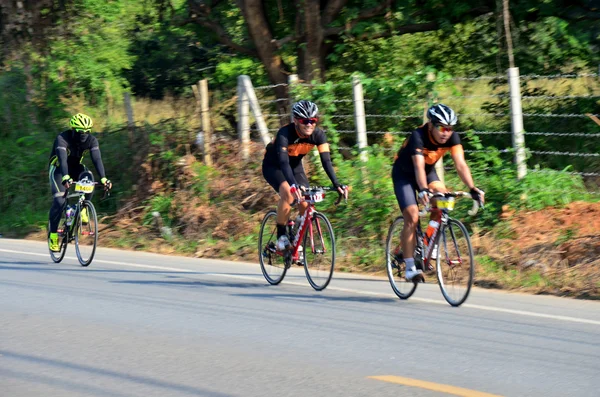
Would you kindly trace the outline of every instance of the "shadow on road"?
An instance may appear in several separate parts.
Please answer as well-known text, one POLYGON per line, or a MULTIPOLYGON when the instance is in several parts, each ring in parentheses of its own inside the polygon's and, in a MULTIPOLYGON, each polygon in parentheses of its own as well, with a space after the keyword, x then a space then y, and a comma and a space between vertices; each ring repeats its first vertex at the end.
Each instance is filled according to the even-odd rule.
MULTIPOLYGON (((124 389, 126 384, 139 384, 164 389, 165 395, 168 396, 175 392, 193 395, 212 397, 230 397, 230 395, 201 388, 163 381, 155 378, 133 375, 131 372, 125 373, 65 361, 24 354, 5 350, 0 350, 0 355, 4 359, 30 363, 56 369, 72 371, 79 375, 83 374, 107 377, 113 380, 110 384, 119 383, 124 389)), ((95 378, 73 376, 71 381, 67 381, 50 377, 42 374, 27 374, 26 379, 27 381, 45 384, 52 384, 63 387, 66 386, 71 390, 80 390, 89 393, 93 390, 95 395, 102 396, 125 396, 130 394, 115 393, 105 389, 101 389, 94 385, 95 382, 86 382, 86 379, 93 379, 95 378)), ((13 372, 14 377, 20 377, 19 373, 13 372)))
POLYGON ((162 280, 125 280, 111 281, 111 283, 124 284, 153 285, 159 285, 175 287, 218 287, 241 288, 260 288, 264 287, 264 284, 258 283, 230 282, 206 280, 197 280, 184 279, 180 280, 168 280, 170 281, 162 280))

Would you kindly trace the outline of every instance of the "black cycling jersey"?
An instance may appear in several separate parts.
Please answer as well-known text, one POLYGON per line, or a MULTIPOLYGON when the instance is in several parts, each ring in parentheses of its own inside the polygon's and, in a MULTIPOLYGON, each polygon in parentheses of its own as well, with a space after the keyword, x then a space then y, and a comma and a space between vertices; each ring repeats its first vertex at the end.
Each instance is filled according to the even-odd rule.
POLYGON ((455 130, 445 144, 439 144, 434 141, 428 128, 427 123, 414 131, 410 136, 406 138, 398 152, 397 157, 394 163, 394 173, 400 173, 410 178, 415 178, 415 170, 412 155, 423 155, 425 162, 425 173, 428 174, 434 167, 436 162, 447 152, 453 147, 457 145, 461 145, 460 137, 455 130))
POLYGON ((80 138, 71 130, 67 130, 58 135, 54 142, 49 161, 50 165, 56 167, 63 176, 69 174, 69 170, 76 169, 83 160, 84 155, 89 152, 93 163, 101 179, 105 177, 105 172, 101 157, 98 141, 95 136, 89 135, 85 141, 81 142, 80 138))
MULTIPOLYGON (((266 148, 266 152, 263 161, 263 168, 268 168, 273 167, 281 170, 289 184, 296 184, 293 170, 297 170, 299 166, 302 167, 302 158, 316 146, 327 143, 326 135, 322 129, 316 127, 310 136, 305 138, 299 136, 296 131, 294 123, 290 123, 279 130, 275 138, 274 142, 269 143, 266 148)), ((335 173, 332 178, 335 179, 335 173)), ((332 162, 330 160, 328 165, 332 162)), ((330 172, 334 169, 332 167, 330 172)))
POLYGON ((327 143, 327 139, 323 130, 319 128, 315 128, 312 134, 306 138, 301 137, 297 134, 294 123, 290 123, 279 130, 274 141, 267 145, 264 160, 264 164, 275 165, 280 165, 280 152, 286 152, 289 158, 290 166, 293 168, 301 163, 302 158, 315 146, 327 143))

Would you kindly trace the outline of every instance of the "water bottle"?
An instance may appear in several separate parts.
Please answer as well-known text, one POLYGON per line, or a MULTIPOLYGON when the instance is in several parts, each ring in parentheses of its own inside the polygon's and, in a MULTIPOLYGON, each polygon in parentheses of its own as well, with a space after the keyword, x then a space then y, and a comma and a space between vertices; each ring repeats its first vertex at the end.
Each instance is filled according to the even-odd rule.
POLYGON ((302 217, 299 215, 298 215, 295 220, 294 225, 294 232, 296 233, 300 227, 300 225, 302 221, 302 217))
POLYGON ((434 232, 439 226, 439 222, 436 221, 432 219, 429 223, 426 231, 425 242, 426 245, 428 245, 434 232))
POLYGON ((67 226, 71 226, 74 216, 74 210, 72 207, 68 206, 66 212, 66 224, 67 226))
POLYGON ((287 228, 288 232, 288 237, 289 235, 290 242, 293 242, 295 234, 295 222, 292 220, 288 220, 287 228))

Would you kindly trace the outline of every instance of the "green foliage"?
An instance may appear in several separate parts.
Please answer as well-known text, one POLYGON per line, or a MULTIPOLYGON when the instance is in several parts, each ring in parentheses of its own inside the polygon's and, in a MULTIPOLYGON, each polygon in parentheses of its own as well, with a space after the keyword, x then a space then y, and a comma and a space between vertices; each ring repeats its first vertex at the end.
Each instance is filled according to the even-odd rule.
MULTIPOLYGON (((392 159, 381 153, 376 153, 372 151, 367 162, 363 163, 358 160, 336 161, 338 179, 343 183, 349 185, 351 189, 349 203, 339 205, 332 217, 336 230, 343 230, 347 236, 364 237, 379 241, 386 235, 389 224, 393 218, 399 214, 399 209, 393 191, 393 187, 391 179, 391 169, 392 159), (370 219, 366 223, 364 219, 370 219)), ((322 183, 327 179, 320 167, 314 167, 320 171, 316 175, 322 183)), ((337 199, 337 194, 333 194, 337 199)))
POLYGON ((147 204, 147 211, 143 219, 143 225, 151 225, 154 221, 154 212, 158 212, 163 220, 165 226, 169 227, 173 224, 174 214, 174 209, 172 203, 173 199, 172 195, 168 194, 161 194, 155 196, 151 198, 147 204))
POLYGON ((37 71, 44 83, 59 88, 63 95, 82 96, 94 104, 102 104, 104 100, 115 98, 119 102, 127 83, 121 71, 131 68, 134 59, 128 51, 129 45, 127 30, 132 23, 136 12, 140 7, 138 1, 128 0, 116 0, 109 3, 95 0, 80 0, 72 5, 57 26, 47 46, 35 56, 37 71))
POLYGON ((219 174, 217 170, 199 162, 192 163, 192 170, 196 175, 194 179, 194 183, 192 184, 191 189, 195 194, 198 197, 204 202, 208 203, 209 200, 210 186, 211 181, 217 178, 219 174))

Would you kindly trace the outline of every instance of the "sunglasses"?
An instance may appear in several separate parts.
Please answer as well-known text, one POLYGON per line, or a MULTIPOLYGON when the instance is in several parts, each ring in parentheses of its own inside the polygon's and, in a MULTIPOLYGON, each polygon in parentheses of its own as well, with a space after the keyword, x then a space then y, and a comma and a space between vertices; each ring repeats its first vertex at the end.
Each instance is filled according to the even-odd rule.
POLYGON ((89 133, 91 132, 91 128, 86 128, 88 129, 75 129, 76 132, 83 133, 89 133))
POLYGON ((297 120, 302 124, 304 125, 315 124, 318 122, 318 118, 299 118, 295 120, 297 120))
POLYGON ((453 129, 454 128, 441 125, 435 125, 436 128, 441 132, 453 132, 453 129))

